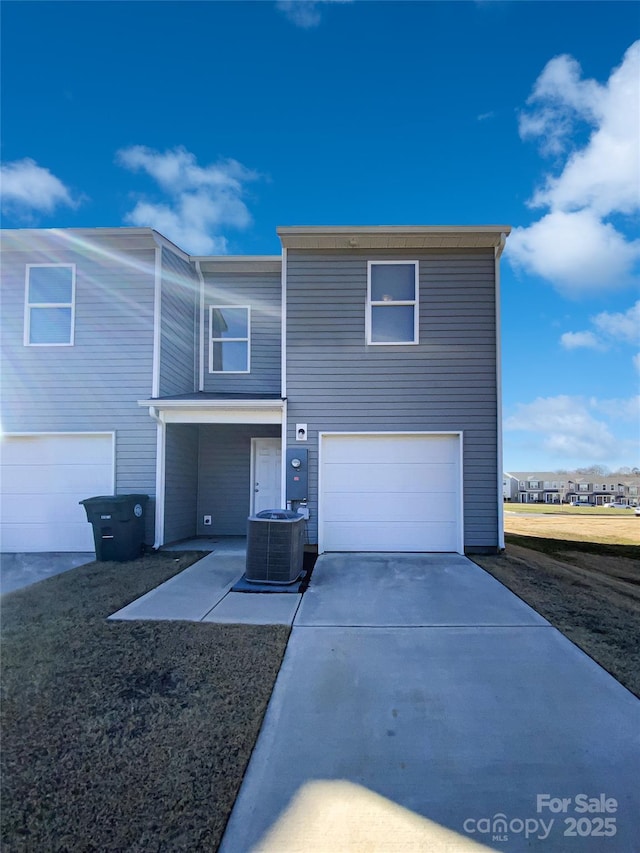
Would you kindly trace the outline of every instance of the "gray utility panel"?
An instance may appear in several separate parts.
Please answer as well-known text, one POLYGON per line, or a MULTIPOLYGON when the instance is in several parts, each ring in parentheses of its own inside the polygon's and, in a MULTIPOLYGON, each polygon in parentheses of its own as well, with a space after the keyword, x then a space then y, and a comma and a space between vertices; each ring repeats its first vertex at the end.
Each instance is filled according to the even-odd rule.
POLYGON ((308 498, 308 450, 305 448, 288 448, 286 452, 286 501, 306 501, 308 498))

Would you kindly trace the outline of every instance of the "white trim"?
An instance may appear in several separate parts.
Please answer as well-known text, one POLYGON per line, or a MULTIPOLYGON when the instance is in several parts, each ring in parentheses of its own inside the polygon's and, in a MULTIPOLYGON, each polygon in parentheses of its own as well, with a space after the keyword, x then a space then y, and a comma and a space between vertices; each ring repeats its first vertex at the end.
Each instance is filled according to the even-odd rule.
POLYGON ((498 532, 498 546, 502 551, 505 547, 504 526, 503 468, 502 404, 502 375, 501 352, 501 316, 500 293, 500 257, 506 241, 506 235, 502 233, 500 246, 495 248, 494 253, 495 304, 496 340, 496 398, 497 402, 496 417, 497 440, 498 512, 497 516, 498 532))
POLYGON ((161 411, 168 409, 190 409, 195 410, 199 409, 213 411, 217 409, 271 409, 282 411, 284 404, 284 400, 255 400, 251 399, 241 400, 217 399, 209 400, 187 399, 148 399, 136 401, 139 406, 147 407, 152 406, 161 411))
POLYGON ((51 346, 62 347, 74 346, 75 338, 75 316, 76 294, 76 263, 27 263, 25 267, 25 292, 23 338, 23 346, 51 346), (58 302, 54 303, 30 303, 29 296, 30 272, 31 268, 70 268, 72 272, 72 282, 71 303, 58 302), (31 308, 71 308, 69 342, 45 342, 39 343, 30 341, 31 308))
POLYGON ((281 395, 283 399, 286 398, 287 377, 286 349, 287 345, 287 249, 283 246, 282 251, 281 282, 281 395))
POLYGON ((209 374, 247 374, 251 372, 251 306, 247 305, 225 305, 209 304, 209 322, 208 326, 209 330, 208 340, 209 358, 208 370, 209 374), (246 310, 247 314, 247 337, 229 338, 213 338, 213 310, 230 309, 236 310, 241 309, 246 310), (230 342, 247 342, 247 370, 212 370, 214 340, 221 343, 230 342))
POLYGON ((288 424, 287 407, 286 398, 283 402, 281 433, 282 450, 281 457, 282 464, 281 477, 281 494, 280 507, 286 507, 286 460, 287 438, 287 428, 288 424))
POLYGON ((251 437, 250 442, 250 494, 249 515, 253 516, 255 513, 255 489, 254 485, 255 475, 256 440, 256 437, 251 437))
POLYGON ((322 509, 323 441, 324 437, 339 436, 363 436, 367 437, 388 436, 452 436, 458 438, 458 497, 459 495, 457 526, 457 553, 464 554, 464 487, 463 464, 463 438, 465 433, 461 430, 417 431, 408 431, 391 430, 387 431, 322 431, 318 433, 318 480, 317 501, 318 523, 318 553, 324 553, 324 522, 322 509))
POLYGON ((410 346, 419 344, 419 260, 367 260, 367 292, 365 322, 366 342, 367 346, 410 346), (395 300, 388 302, 371 300, 371 275, 372 267, 379 265, 414 265, 414 300, 395 300), (396 307, 398 306, 412 306, 414 311, 414 320, 413 341, 372 341, 372 307, 396 307))
POLYGON ((205 373, 204 369, 205 347, 205 296, 204 291, 205 287, 204 278, 199 259, 195 263, 197 273, 200 284, 199 314, 200 318, 199 329, 199 356, 198 379, 198 391, 204 391, 204 377, 205 373))
POLYGON ((207 424, 223 423, 230 424, 281 424, 286 421, 284 400, 271 401, 208 401, 211 405, 207 405, 197 400, 187 401, 174 400, 166 401, 148 400, 138 401, 138 405, 147 407, 151 416, 157 421, 162 423, 207 424))
POLYGON ((279 425, 282 420, 282 409, 256 408, 252 409, 244 408, 240 409, 230 406, 226 408, 212 409, 179 409, 160 410, 160 418, 165 423, 198 424, 272 424, 279 425))
POLYGON ((152 386, 151 397, 159 397, 160 389, 161 322, 162 280, 162 248, 156 247, 155 251, 154 274, 154 316, 153 339, 152 382, 152 386))
POLYGON ((155 521, 154 548, 160 548, 164 543, 164 527, 166 467, 166 425, 157 410, 153 407, 149 407, 149 414, 157 423, 156 442, 156 448, 155 521))
POLYGON ((154 229, 151 229, 152 236, 157 246, 166 248, 183 260, 187 262, 191 260, 190 256, 183 250, 159 232, 154 229))

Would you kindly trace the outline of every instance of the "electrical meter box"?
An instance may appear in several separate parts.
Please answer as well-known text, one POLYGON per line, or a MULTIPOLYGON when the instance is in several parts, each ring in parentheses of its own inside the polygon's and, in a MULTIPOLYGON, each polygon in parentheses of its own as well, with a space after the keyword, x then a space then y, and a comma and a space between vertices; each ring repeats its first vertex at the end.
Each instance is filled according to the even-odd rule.
POLYGON ((288 448, 286 452, 286 501, 306 501, 308 497, 308 452, 306 448, 295 447, 297 448, 288 448))

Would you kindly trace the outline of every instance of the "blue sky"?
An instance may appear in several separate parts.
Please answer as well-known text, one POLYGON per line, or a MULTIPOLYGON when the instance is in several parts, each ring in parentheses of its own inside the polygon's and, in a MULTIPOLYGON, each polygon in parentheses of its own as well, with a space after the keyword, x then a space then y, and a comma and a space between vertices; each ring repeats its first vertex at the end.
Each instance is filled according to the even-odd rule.
POLYGON ((508 224, 514 227, 501 267, 505 470, 551 470, 596 464, 611 468, 639 466, 640 186, 640 11, 633 2, 242 2, 5 2, 2 7, 2 94, 3 226, 44 227, 151 225, 192 253, 278 253, 277 225, 402 224, 508 224))

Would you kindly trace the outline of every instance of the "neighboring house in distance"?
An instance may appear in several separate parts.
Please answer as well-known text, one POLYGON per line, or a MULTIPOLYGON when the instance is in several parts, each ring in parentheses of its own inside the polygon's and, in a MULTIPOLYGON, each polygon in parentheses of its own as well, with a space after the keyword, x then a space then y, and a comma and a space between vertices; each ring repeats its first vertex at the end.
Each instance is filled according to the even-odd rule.
POLYGON ((92 533, 78 500, 98 494, 141 492, 151 497, 146 542, 158 546, 198 535, 245 535, 248 514, 287 503, 308 513, 307 540, 321 551, 494 551, 503 547, 499 332, 499 261, 509 227, 390 226, 386 227, 280 227, 282 255, 191 257, 151 228, 20 230, 2 232, 3 375, 2 412, 2 543, 4 551, 89 551, 92 533))
POLYGON ((640 492, 640 476, 624 475, 606 476, 594 479, 594 475, 584 476, 571 471, 561 474, 554 472, 513 472, 511 476, 516 479, 518 486, 516 496, 511 499, 521 503, 584 503, 595 506, 600 506, 615 502, 631 505, 637 505, 640 492))
POLYGON ((506 473, 503 476, 503 499, 510 502, 517 500, 519 484, 518 478, 512 474, 506 473))

